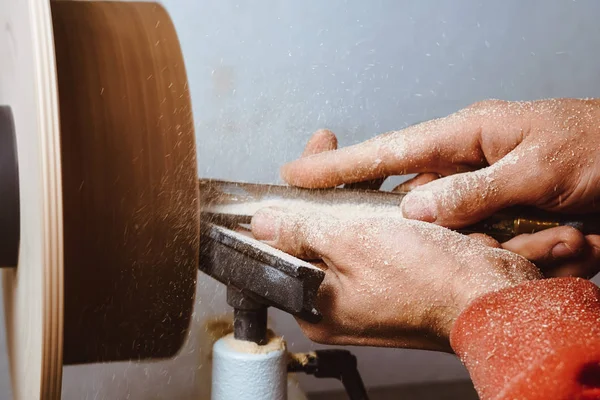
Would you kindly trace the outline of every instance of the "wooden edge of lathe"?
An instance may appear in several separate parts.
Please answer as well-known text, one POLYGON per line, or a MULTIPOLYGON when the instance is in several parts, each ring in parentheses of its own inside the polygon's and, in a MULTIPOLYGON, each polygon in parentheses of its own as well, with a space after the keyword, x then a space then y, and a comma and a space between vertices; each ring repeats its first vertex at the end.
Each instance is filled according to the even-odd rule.
POLYGON ((62 207, 58 109, 55 65, 50 7, 47 1, 30 2, 14 2, 2 11, 7 11, 3 34, 11 41, 14 50, 5 61, 10 67, 6 70, 14 80, 4 88, 13 103, 8 105, 15 108, 15 131, 17 139, 20 189, 20 238, 18 267, 2 270, 7 341, 13 397, 20 399, 40 398, 49 399, 60 399, 62 381, 63 273, 62 207))

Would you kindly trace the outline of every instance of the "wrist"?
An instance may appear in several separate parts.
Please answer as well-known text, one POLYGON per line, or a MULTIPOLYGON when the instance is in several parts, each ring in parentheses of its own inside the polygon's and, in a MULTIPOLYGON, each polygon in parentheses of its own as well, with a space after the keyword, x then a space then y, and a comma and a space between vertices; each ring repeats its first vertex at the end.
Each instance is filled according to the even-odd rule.
POLYGON ((488 295, 533 281, 543 279, 543 276, 538 268, 533 264, 524 258, 505 250, 495 249, 500 255, 500 257, 496 257, 486 266, 474 266, 470 278, 459 280, 456 298, 456 306, 455 311, 450 318, 446 321, 447 325, 446 329, 449 334, 456 320, 474 301, 488 295))

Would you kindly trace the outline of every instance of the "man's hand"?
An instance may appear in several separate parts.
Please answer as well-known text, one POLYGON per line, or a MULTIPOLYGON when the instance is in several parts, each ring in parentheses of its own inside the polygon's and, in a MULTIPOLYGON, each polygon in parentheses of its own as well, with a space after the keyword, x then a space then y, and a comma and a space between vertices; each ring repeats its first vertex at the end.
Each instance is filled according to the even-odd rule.
POLYGON ((299 321, 304 333, 311 339, 320 343, 405 347, 438 350, 449 350, 448 339, 454 321, 472 300, 486 293, 542 277, 538 269, 524 258, 500 248, 497 242, 486 236, 468 237, 429 223, 405 219, 394 213, 390 214, 361 210, 360 206, 341 208, 321 207, 289 210, 268 208, 259 211, 252 220, 252 233, 256 238, 284 251, 308 260, 323 260, 326 265, 326 274, 319 296, 318 303, 324 317, 321 323, 314 325, 299 321))
MULTIPOLYGON (((319 131, 311 141, 313 149, 320 146, 319 151, 307 151, 304 157, 283 167, 282 174, 287 183, 298 186, 318 188, 363 181, 381 182, 386 176, 419 173, 417 177, 403 185, 403 190, 413 189, 402 203, 403 216, 454 228, 459 228, 480 220, 503 208, 517 204, 533 205, 546 210, 566 212, 581 212, 600 211, 600 100, 559 99, 529 102, 484 101, 447 117, 412 126, 401 131, 387 133, 360 144, 337 150, 335 138, 331 132, 319 131)), ((585 236, 572 228, 561 227, 531 235, 518 237, 504 244, 505 248, 519 253, 541 265, 549 276, 579 275, 592 277, 600 267, 600 235, 585 236)))

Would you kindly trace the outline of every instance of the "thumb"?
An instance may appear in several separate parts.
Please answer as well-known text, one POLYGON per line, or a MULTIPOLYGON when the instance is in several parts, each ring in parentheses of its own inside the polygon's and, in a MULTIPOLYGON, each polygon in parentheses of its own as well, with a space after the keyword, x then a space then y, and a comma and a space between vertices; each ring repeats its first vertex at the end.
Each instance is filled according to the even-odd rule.
POLYGON ((336 231, 331 229, 333 220, 320 214, 297 213, 283 208, 270 207, 259 210, 253 217, 251 223, 252 232, 255 238, 294 256, 305 259, 318 259, 324 255, 330 241, 330 231, 336 231))
MULTIPOLYGON (((419 187, 408 193, 401 204, 402 213, 405 218, 416 219, 437 224, 450 228, 460 228, 484 219, 499 210, 515 204, 527 204, 533 202, 540 192, 540 185, 531 185, 531 168, 520 168, 519 163, 502 160, 489 167, 472 172, 453 175, 435 180, 419 187)), ((508 161, 515 157, 507 157, 508 161)))

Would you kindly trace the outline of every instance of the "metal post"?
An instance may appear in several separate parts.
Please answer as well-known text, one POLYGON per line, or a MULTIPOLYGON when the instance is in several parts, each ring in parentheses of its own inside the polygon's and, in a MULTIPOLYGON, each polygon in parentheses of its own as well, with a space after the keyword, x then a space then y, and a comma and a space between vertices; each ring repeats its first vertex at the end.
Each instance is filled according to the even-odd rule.
POLYGON ((251 299, 236 288, 229 286, 227 292, 227 303, 234 308, 234 335, 235 339, 249 341, 262 345, 267 344, 267 306, 251 299))

